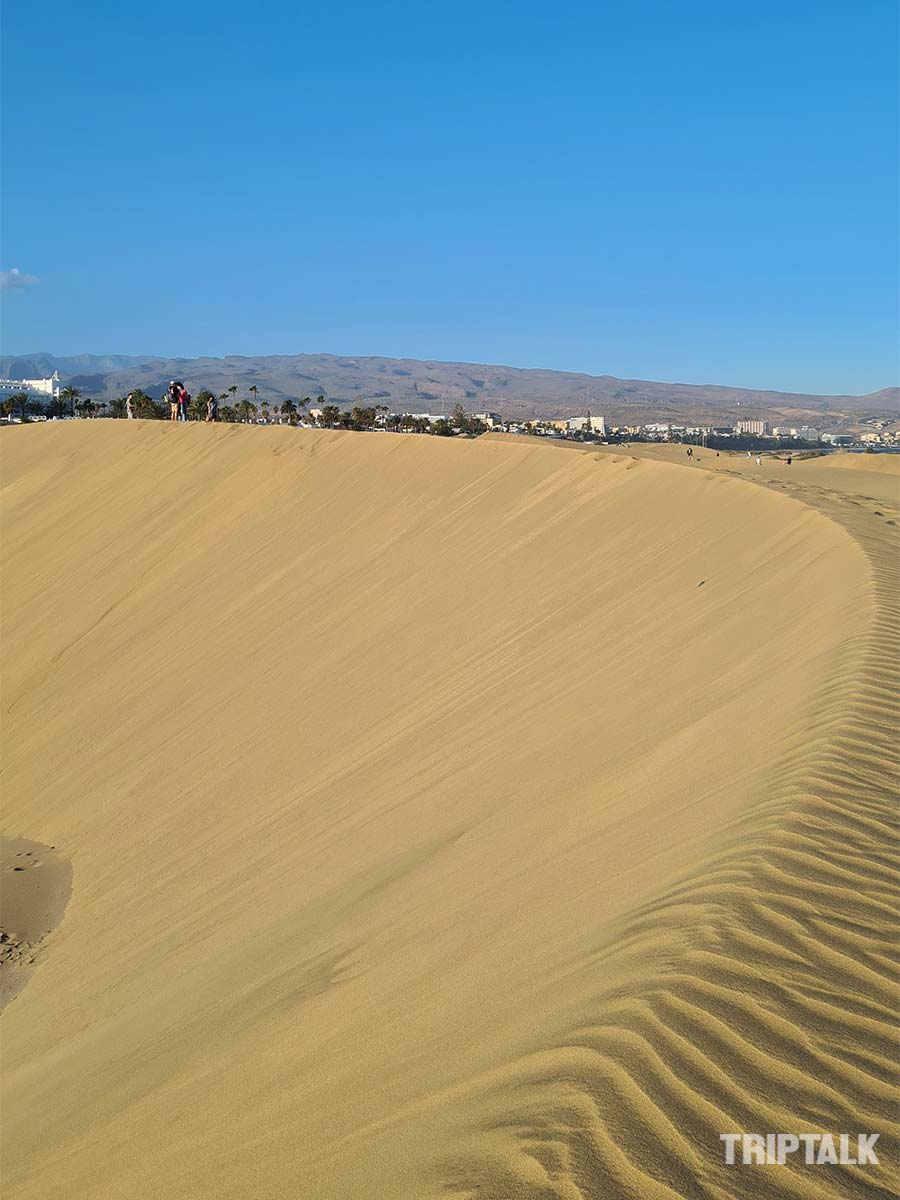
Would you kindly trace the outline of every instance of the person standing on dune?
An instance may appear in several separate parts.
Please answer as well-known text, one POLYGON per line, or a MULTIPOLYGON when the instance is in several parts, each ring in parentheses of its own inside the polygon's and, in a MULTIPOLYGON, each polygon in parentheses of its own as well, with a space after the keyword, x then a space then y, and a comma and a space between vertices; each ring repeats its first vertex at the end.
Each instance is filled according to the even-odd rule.
POLYGON ((208 423, 217 421, 218 417, 218 401, 215 395, 210 394, 207 403, 207 409, 206 422, 208 423))
POLYGON ((134 409, 133 394, 130 392, 126 398, 126 413, 127 419, 134 419, 134 409))
POLYGON ((168 391, 168 398, 170 414, 169 420, 176 421, 178 418, 180 384, 173 379, 169 384, 168 391))
POLYGON ((179 420, 187 422, 187 412, 188 407, 191 398, 185 387, 181 384, 178 400, 179 420))

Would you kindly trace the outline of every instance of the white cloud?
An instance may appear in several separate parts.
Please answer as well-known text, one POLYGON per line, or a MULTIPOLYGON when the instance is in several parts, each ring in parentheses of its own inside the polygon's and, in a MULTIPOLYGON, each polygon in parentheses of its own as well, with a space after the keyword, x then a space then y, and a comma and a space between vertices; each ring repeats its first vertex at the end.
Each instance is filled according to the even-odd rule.
POLYGON ((0 290, 8 290, 26 288, 39 283, 39 279, 35 276, 23 272, 17 268, 13 268, 9 270, 0 270, 0 290))

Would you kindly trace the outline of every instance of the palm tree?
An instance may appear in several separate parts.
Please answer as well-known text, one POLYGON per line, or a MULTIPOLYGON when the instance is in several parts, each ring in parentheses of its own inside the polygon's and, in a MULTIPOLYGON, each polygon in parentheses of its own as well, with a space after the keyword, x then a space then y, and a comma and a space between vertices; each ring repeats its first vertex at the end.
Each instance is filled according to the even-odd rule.
MULTIPOLYGON (((263 401, 261 405, 263 419, 267 424, 269 421, 270 409, 270 405, 268 401, 263 401)), ((256 388, 252 386, 249 390, 256 393, 256 388)))
POLYGON ((255 385, 249 385, 248 390, 252 396, 252 402, 256 403, 258 396, 258 387, 255 385))
POLYGON ((215 398, 214 394, 207 389, 201 389, 192 399, 188 408, 188 415, 192 420, 202 421, 206 419, 208 401, 215 398))
POLYGON ((239 402, 235 408, 236 413, 242 422, 247 422, 251 421, 257 410, 255 405, 246 399, 239 402))
POLYGON ((29 396, 27 392, 21 391, 10 395, 3 403, 4 415, 11 416, 18 409, 21 417, 25 419, 29 396))
POLYGON ((230 396, 232 400, 232 404, 234 404, 234 399, 238 390, 237 385, 231 385, 227 390, 227 392, 230 396))
POLYGON ((60 399, 69 404, 73 416, 75 412, 75 403, 81 395, 81 389, 68 385, 60 390, 60 399))
POLYGON ((168 416, 168 409, 161 403, 157 404, 143 389, 137 388, 132 393, 132 400, 135 418, 144 419, 157 419, 164 414, 168 416))
POLYGON ((377 411, 376 407, 368 407, 364 405, 358 405, 354 407, 349 415, 349 422, 350 426, 361 430, 371 429, 374 425, 377 415, 377 411))

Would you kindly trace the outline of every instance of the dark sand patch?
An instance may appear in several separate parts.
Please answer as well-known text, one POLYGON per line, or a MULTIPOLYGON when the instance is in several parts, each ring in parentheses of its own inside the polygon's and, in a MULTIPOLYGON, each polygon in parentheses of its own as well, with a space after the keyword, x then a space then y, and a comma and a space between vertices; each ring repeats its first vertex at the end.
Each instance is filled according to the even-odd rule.
POLYGON ((24 839, 0 838, 0 1011, 24 987, 31 975, 40 943, 60 922, 71 893, 72 864, 60 859, 54 848, 24 839))

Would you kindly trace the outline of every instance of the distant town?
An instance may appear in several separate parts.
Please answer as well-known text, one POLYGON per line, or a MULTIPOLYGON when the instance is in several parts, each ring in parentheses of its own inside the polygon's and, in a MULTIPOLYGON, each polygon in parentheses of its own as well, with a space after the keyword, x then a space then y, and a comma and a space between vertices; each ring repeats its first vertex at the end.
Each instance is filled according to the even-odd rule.
MULTIPOLYGON (((556 419, 545 418, 506 420, 501 413, 492 411, 468 413, 459 403, 449 412, 390 412, 384 404, 357 403, 351 406, 329 403, 324 395, 284 400, 279 406, 258 398, 252 385, 247 397, 239 397, 236 385, 219 394, 201 388, 186 407, 182 419, 207 421, 212 410, 217 421, 261 425, 381 430, 442 436, 473 435, 490 432, 582 441, 619 442, 671 442, 730 449, 900 448, 900 422, 880 415, 861 419, 861 430, 849 432, 808 425, 773 424, 763 419, 743 419, 731 424, 694 424, 652 421, 635 424, 613 424, 589 411, 556 419)), ((170 410, 165 398, 155 399, 139 389, 113 401, 95 401, 73 386, 62 386, 58 374, 43 379, 0 380, 0 420, 11 425, 43 420, 112 418, 167 419, 170 410)))

